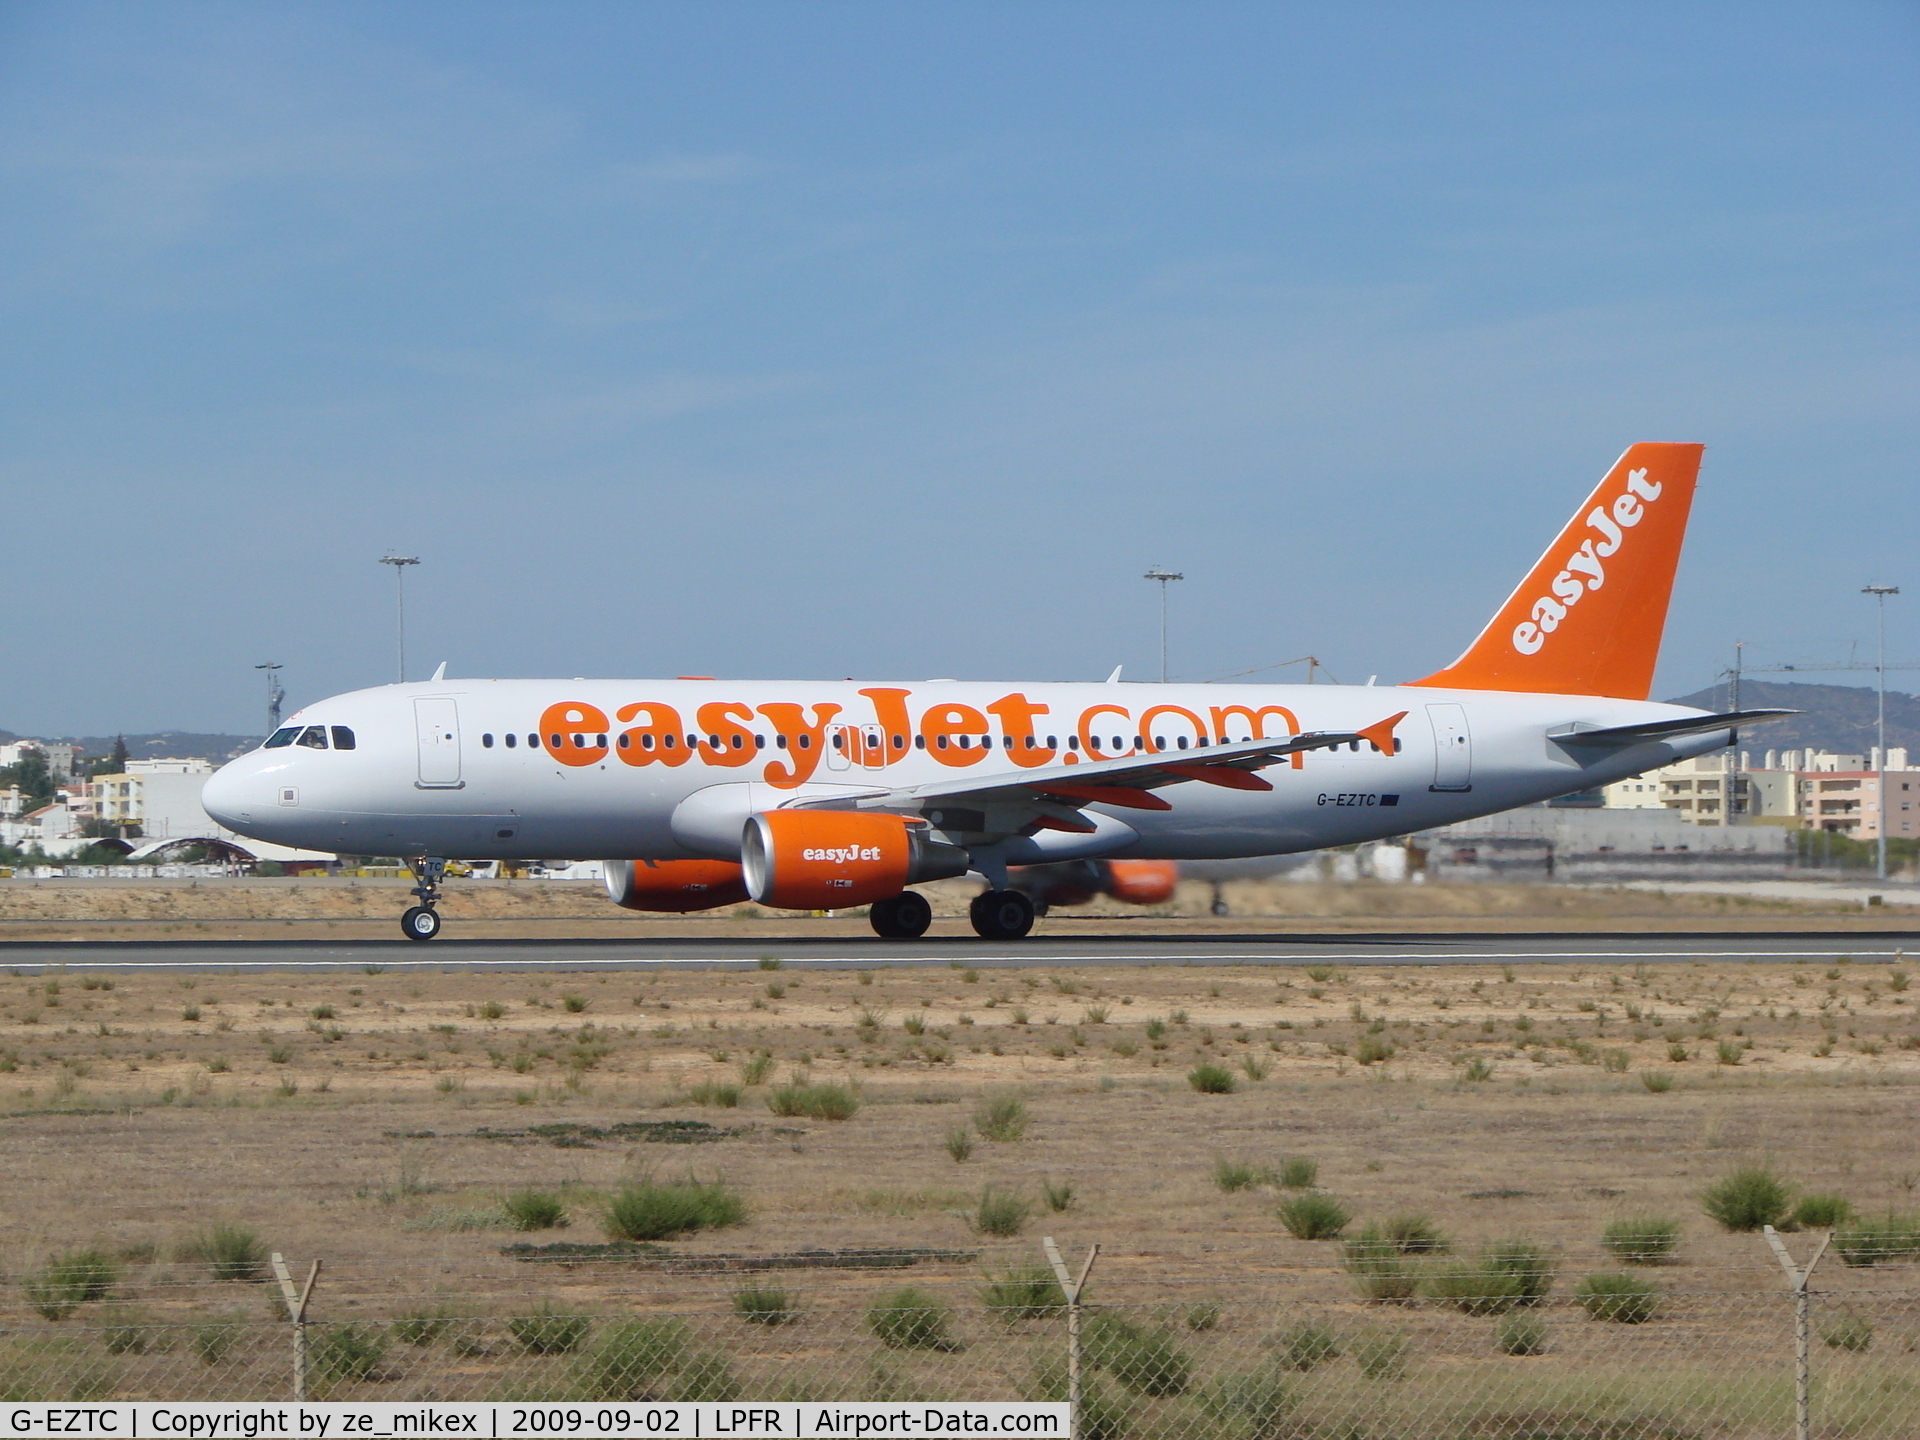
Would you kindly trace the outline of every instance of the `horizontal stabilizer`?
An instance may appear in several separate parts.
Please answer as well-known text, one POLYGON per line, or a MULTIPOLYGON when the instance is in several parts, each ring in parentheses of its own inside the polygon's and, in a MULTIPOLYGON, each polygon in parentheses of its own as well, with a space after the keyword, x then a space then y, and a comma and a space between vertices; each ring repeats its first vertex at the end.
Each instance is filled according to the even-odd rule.
POLYGON ((1551 739, 1563 746, 1616 748, 1761 723, 1801 713, 1791 709, 1754 709, 1692 716, 1605 728, 1582 728, 1577 724, 1548 732, 1551 739))

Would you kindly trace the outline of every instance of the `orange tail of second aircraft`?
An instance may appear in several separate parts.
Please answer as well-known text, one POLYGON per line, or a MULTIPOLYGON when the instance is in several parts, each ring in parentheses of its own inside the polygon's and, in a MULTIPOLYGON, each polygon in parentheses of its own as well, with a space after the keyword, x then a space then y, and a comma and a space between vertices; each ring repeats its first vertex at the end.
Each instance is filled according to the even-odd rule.
POLYGON ((1598 695, 1639 700, 1648 698, 1704 446, 1696 444, 1640 443, 1628 449, 1467 651, 1454 664, 1411 684, 1432 687, 1598 695))

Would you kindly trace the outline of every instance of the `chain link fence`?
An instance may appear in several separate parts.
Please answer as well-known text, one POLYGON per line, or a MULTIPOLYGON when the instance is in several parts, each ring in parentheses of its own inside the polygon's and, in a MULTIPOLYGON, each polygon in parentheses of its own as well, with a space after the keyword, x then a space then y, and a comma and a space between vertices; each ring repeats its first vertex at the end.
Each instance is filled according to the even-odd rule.
POLYGON ((330 1307, 323 1275, 306 1324, 292 1324, 271 1282, 251 1308, 161 1319, 116 1300, 105 1318, 93 1307, 0 1328, 0 1397, 9 1401, 309 1399, 343 1401, 759 1401, 1066 1400, 1077 1391, 1076 1429, 1083 1440, 1243 1437, 1254 1440, 1732 1440, 1803 1435, 1911 1440, 1920 1434, 1920 1292, 1911 1269, 1843 1270, 1806 1294, 1805 1425, 1798 1412, 1796 1293, 1775 1271, 1679 1279, 1653 1271, 1533 1276, 1530 1284, 1486 1286, 1484 1270, 1436 1271, 1411 1292, 1332 1270, 1258 1275, 1223 1285, 1181 1274, 1158 1284, 1123 1265, 1105 1288, 1097 1268, 1078 1308, 1045 1263, 1007 1253, 990 1272, 977 1267, 820 1277, 772 1269, 720 1277, 702 1298, 634 1276, 587 1304, 568 1299, 560 1276, 547 1302, 506 1295, 414 1300, 360 1294, 349 1320, 330 1307))

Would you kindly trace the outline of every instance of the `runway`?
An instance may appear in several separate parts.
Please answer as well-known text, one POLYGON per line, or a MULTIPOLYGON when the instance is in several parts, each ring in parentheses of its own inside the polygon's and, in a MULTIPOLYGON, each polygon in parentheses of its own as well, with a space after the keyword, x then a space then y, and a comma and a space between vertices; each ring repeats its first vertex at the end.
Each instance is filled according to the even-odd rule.
POLYGON ((1920 953, 1920 932, 1826 932, 1739 932, 1313 935, 1037 936, 1018 942, 988 942, 969 937, 930 936, 917 941, 681 937, 654 940, 440 939, 431 942, 302 940, 0 942, 0 965, 19 975, 60 968, 98 972, 154 970, 253 972, 349 970, 583 971, 671 968, 750 969, 777 961, 782 966, 829 968, 961 966, 977 968, 1124 966, 1567 964, 1638 964, 1851 961, 1886 964, 1920 953))

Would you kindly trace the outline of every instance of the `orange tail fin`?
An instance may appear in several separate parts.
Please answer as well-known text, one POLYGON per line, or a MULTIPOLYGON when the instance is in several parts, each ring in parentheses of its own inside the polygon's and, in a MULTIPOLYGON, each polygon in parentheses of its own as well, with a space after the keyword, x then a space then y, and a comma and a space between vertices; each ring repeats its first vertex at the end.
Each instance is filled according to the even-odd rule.
POLYGON ((1639 700, 1648 698, 1704 446, 1696 444, 1640 443, 1628 449, 1467 651, 1454 664, 1411 684, 1432 687, 1598 695, 1639 700))

